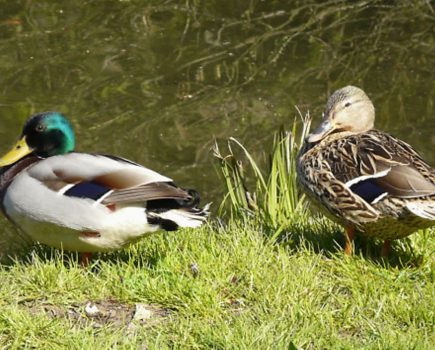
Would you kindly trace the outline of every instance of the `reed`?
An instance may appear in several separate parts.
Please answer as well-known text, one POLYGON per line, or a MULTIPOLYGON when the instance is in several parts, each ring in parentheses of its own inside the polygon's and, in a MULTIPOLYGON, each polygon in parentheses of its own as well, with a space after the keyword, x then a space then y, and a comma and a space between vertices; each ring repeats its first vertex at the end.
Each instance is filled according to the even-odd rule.
POLYGON ((298 152, 310 128, 311 119, 308 113, 304 117, 298 109, 299 118, 295 118, 290 131, 287 131, 283 128, 276 132, 273 138, 271 150, 267 157, 269 161, 266 169, 262 169, 260 163, 241 142, 231 136, 227 141, 226 154, 223 153, 216 142, 214 148, 214 155, 219 161, 219 171, 222 176, 226 193, 219 209, 220 217, 229 212, 231 220, 251 220, 263 226, 271 228, 277 234, 297 221, 306 221, 308 215, 306 200, 298 186, 296 175, 296 160, 298 152))

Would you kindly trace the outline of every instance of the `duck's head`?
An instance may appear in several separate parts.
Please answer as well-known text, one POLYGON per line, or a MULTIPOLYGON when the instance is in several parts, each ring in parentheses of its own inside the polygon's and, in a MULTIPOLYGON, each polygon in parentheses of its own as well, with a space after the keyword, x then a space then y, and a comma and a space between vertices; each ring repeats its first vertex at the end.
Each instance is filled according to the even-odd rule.
POLYGON ((336 91, 329 97, 321 125, 311 134, 308 136, 307 141, 310 143, 319 142, 327 136, 339 132, 345 132, 348 134, 356 134, 368 131, 373 128, 374 124, 375 114, 374 106, 369 98, 362 89, 352 86, 347 86, 336 91))
POLYGON ((5 166, 10 165, 30 154, 45 158, 56 155, 63 154, 73 151, 75 146, 75 139, 72 127, 68 120, 60 112, 45 112, 34 115, 28 119, 24 126, 20 139, 9 152, 0 159, 0 166, 5 166))

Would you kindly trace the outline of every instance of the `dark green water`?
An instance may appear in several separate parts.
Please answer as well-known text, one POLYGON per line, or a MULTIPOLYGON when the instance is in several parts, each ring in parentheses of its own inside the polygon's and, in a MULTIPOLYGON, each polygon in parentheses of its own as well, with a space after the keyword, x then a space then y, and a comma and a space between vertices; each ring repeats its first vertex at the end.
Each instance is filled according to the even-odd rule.
POLYGON ((377 126, 413 144, 431 164, 435 164, 435 7, 431 1, 396 1, 391 7, 384 1, 266 1, 255 0, 169 1, 28 1, 0 1, 0 153, 4 153, 18 137, 24 120, 33 113, 48 110, 60 110, 71 119, 75 127, 80 151, 111 153, 132 159, 171 177, 182 186, 198 188, 205 201, 221 202, 222 190, 210 149, 215 139, 221 142, 231 135, 236 137, 258 156, 270 148, 271 134, 282 124, 289 125, 297 114, 295 105, 314 116, 316 124, 328 96, 334 89, 350 84, 362 87, 374 101, 377 111, 377 126))

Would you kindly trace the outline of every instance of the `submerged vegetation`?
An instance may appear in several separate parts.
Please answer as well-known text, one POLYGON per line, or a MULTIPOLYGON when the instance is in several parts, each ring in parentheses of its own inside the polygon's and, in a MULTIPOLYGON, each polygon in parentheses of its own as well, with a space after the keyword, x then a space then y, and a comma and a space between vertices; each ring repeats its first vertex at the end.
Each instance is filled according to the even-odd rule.
POLYGON ((240 0, 178 1, 165 0, 133 1, 108 0, 79 6, 73 1, 3 1, 0 17, 0 70, 3 97, 0 113, 2 123, 0 138, 6 144, 13 144, 15 132, 30 114, 46 110, 59 110, 71 119, 79 134, 78 146, 80 150, 122 155, 160 171, 184 184, 198 178, 199 192, 217 203, 223 195, 209 152, 215 138, 222 141, 231 136, 242 141, 256 157, 279 125, 288 125, 295 104, 304 110, 310 110, 314 119, 318 118, 329 93, 341 86, 352 84, 363 87, 376 104, 378 127, 411 142, 431 162, 435 161, 431 151, 435 146, 435 140, 432 136, 435 88, 434 53, 434 5, 428 0, 400 0, 388 4, 384 1, 309 0, 283 1, 240 0))
POLYGON ((430 162, 434 163, 434 48, 435 8, 431 1, 352 1, 339 0, 255 1, 187 0, 183 2, 167 0, 90 2, 79 6, 73 1, 0 1, 3 10, 0 16, 0 72, 3 98, 0 106, 2 151, 13 143, 17 129, 31 113, 46 110, 62 110, 73 120, 79 139, 79 150, 121 155, 166 173, 176 181, 198 189, 205 201, 213 200, 216 216, 202 229, 156 234, 122 251, 97 255, 89 269, 79 268, 77 256, 36 245, 18 253, 10 247, 19 243, 17 234, 1 216, 0 256, 12 256, 0 266, 0 348, 83 349, 208 349, 433 349, 435 341, 435 253, 434 230, 425 230, 397 242, 389 259, 380 258, 378 241, 357 239, 355 256, 344 257, 342 229, 310 211, 296 184, 294 159, 311 120, 299 112, 292 125, 292 106, 296 104, 317 118, 330 90, 348 84, 363 85, 375 102, 380 127, 412 143, 430 162), (210 151, 216 138, 217 144, 212 157, 210 151))

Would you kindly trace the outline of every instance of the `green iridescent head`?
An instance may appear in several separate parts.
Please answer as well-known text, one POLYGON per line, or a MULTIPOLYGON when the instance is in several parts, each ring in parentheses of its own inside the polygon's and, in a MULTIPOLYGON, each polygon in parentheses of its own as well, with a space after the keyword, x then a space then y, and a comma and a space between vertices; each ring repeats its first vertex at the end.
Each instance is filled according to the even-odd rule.
POLYGON ((75 146, 75 141, 74 132, 70 123, 60 112, 45 112, 34 115, 28 119, 24 126, 20 139, 10 152, 0 159, 0 166, 4 166, 12 164, 21 159, 29 154, 33 154, 44 158, 56 155, 64 154, 73 151, 75 146))

